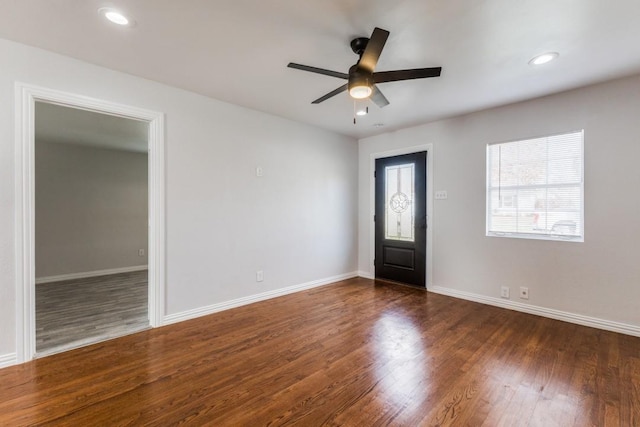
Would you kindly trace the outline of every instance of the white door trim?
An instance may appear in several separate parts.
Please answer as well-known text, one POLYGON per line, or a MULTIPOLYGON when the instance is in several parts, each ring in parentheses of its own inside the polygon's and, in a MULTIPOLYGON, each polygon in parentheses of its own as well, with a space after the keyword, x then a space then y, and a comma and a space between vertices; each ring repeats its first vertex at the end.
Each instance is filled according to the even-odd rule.
POLYGON ((427 219, 426 275, 425 282, 427 288, 432 286, 433 272, 432 252, 433 244, 433 233, 432 229, 433 221, 433 144, 427 144, 380 152, 370 153, 370 161, 369 186, 370 190, 369 223, 369 265, 371 269, 371 278, 375 278, 375 267, 374 263, 375 253, 375 224, 373 220, 375 213, 375 180, 374 175, 376 159, 427 151, 427 184, 426 189, 427 219))
POLYGON ((149 320, 152 327, 160 326, 164 316, 165 286, 165 205, 164 114, 152 111, 18 82, 15 85, 15 189, 16 207, 15 211, 16 295, 16 335, 17 363, 33 360, 35 353, 35 282, 34 187, 34 148, 35 101, 39 101, 149 122, 149 246, 148 250, 149 278, 149 320))

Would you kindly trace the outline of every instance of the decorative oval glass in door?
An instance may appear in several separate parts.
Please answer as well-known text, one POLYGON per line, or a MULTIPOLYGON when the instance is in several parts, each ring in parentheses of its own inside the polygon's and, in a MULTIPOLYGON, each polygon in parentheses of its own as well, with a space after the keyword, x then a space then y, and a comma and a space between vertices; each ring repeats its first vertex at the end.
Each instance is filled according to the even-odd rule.
POLYGON ((391 240, 414 241, 414 226, 415 216, 414 201, 415 197, 414 178, 414 163, 385 167, 385 238, 391 240))

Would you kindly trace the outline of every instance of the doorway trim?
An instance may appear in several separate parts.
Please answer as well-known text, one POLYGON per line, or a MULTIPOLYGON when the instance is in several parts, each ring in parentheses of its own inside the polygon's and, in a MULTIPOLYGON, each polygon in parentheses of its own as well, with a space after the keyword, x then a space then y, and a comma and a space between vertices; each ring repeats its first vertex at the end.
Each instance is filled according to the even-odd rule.
POLYGON ((425 282, 427 290, 432 286, 433 270, 432 256, 433 238, 433 233, 432 229, 433 221, 433 162, 434 152, 432 143, 372 153, 370 154, 369 187, 370 191, 369 204, 369 265, 371 269, 371 279, 375 278, 375 267, 374 263, 375 253, 375 223, 373 219, 375 214, 375 178, 374 176, 376 159, 420 152, 427 151, 427 162, 426 166, 427 180, 426 190, 427 216, 426 274, 425 282))
POLYGON ((165 290, 165 167, 164 114, 153 111, 23 83, 15 82, 15 203, 16 303, 16 338, 17 362, 21 363, 34 359, 36 349, 35 298, 35 176, 34 162, 35 142, 35 105, 37 101, 147 122, 149 126, 148 151, 149 228, 148 239, 148 304, 149 322, 152 327, 161 326, 164 314, 165 290))

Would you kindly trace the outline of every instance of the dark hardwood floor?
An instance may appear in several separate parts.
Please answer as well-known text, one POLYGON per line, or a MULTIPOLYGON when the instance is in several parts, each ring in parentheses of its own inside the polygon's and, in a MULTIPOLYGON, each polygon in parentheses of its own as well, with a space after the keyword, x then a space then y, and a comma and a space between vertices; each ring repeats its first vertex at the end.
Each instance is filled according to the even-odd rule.
POLYGON ((112 340, 0 370, 0 426, 47 425, 90 426, 142 425, 178 425, 252 426, 296 424, 306 426, 329 425, 362 426, 386 425, 553 426, 640 426, 640 339, 432 294, 422 290, 363 279, 351 280, 112 340))

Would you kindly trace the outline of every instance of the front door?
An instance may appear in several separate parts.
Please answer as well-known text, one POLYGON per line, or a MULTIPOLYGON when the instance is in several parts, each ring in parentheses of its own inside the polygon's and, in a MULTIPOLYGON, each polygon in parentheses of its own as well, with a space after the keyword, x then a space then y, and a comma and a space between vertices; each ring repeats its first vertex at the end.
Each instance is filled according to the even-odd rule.
POLYGON ((375 160, 375 277, 425 287, 426 270, 426 151, 375 160))

